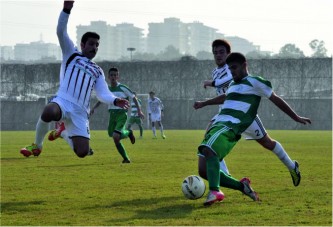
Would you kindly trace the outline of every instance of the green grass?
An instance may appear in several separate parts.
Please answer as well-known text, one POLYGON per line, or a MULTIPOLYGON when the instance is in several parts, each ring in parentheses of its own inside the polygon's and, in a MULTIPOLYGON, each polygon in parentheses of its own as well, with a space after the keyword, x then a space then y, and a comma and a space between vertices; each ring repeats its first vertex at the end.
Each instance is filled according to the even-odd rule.
POLYGON ((122 159, 116 151, 113 143, 104 131, 93 131, 91 144, 95 152, 94 156, 78 159, 63 140, 51 142, 45 141, 42 155, 37 158, 33 157, 25 158, 19 154, 19 149, 32 142, 34 138, 34 132, 1 132, 1 225, 31 225, 92 226, 139 225, 144 226, 155 225, 185 225, 246 226, 250 225, 261 226, 265 225, 280 226, 295 225, 308 226, 332 226, 332 131, 269 131, 271 136, 280 141, 291 157, 299 161, 302 178, 300 186, 294 188, 289 172, 273 153, 265 150, 253 141, 240 141, 226 159, 230 171, 234 177, 239 179, 246 176, 251 178, 253 188, 258 192, 262 201, 254 202, 237 191, 221 188, 226 196, 224 201, 207 208, 203 207, 204 198, 194 201, 185 199, 181 191, 181 183, 187 175, 197 174, 197 161, 196 150, 203 137, 204 130, 195 130, 173 131, 166 131, 167 139, 152 140, 151 131, 145 131, 144 138, 133 145, 127 140, 123 141, 132 161, 132 164, 121 164, 122 159))

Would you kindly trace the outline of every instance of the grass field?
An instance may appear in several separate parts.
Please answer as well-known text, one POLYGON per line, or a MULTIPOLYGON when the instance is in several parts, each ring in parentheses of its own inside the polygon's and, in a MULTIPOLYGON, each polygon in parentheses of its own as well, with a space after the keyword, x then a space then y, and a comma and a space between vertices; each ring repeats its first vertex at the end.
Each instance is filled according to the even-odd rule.
POLYGON ((251 178, 253 188, 259 193, 262 202, 254 202, 237 191, 221 188, 226 196, 224 201, 207 208, 203 207, 204 198, 194 201, 185 199, 181 191, 181 183, 187 175, 197 174, 197 161, 196 150, 203 136, 203 130, 166 131, 167 139, 152 140, 151 131, 145 131, 144 138, 133 145, 126 139, 124 143, 132 160, 132 164, 121 164, 122 159, 115 149, 113 143, 104 131, 93 131, 91 144, 95 152, 94 156, 78 159, 62 139, 53 142, 45 141, 42 155, 37 158, 33 157, 25 158, 19 154, 19 149, 32 142, 34 138, 34 132, 1 132, 1 225, 12 226, 26 225, 97 226, 136 225, 146 226, 155 225, 184 225, 247 226, 251 225, 260 226, 268 225, 277 226, 299 225, 304 226, 332 226, 332 131, 269 131, 270 135, 281 142, 292 158, 299 161, 302 178, 301 184, 297 187, 293 186, 289 172, 272 152, 266 151, 253 141, 240 141, 226 159, 230 171, 234 177, 239 179, 246 176, 251 178))

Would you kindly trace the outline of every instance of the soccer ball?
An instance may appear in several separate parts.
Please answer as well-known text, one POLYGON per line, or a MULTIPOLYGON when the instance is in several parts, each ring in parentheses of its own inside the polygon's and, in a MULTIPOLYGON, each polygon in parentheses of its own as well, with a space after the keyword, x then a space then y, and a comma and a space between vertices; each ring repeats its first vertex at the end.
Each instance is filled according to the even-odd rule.
POLYGON ((193 200, 201 198, 204 195, 206 188, 204 181, 198 176, 194 175, 192 175, 185 178, 182 184, 182 191, 186 198, 193 200))

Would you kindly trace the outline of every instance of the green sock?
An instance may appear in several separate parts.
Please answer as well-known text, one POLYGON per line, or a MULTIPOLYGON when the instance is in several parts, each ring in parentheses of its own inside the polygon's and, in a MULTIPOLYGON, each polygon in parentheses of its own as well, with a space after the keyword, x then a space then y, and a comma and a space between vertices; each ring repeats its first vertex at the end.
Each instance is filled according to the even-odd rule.
POLYGON ((116 147, 119 153, 123 158, 124 159, 128 159, 129 161, 129 158, 123 145, 121 144, 123 143, 120 143, 116 144, 116 147))
POLYGON ((219 160, 217 156, 211 156, 213 157, 206 158, 206 163, 207 177, 209 184, 209 189, 212 190, 219 191, 220 175, 220 170, 219 160))
POLYGON ((121 139, 127 138, 130 131, 126 129, 123 129, 121 133, 121 139))
POLYGON ((220 169, 220 186, 223 187, 229 188, 237 190, 243 191, 243 184, 241 182, 234 178, 226 174, 222 171, 220 169))
POLYGON ((139 128, 140 130, 140 135, 142 138, 143 134, 143 128, 140 124, 139 128))

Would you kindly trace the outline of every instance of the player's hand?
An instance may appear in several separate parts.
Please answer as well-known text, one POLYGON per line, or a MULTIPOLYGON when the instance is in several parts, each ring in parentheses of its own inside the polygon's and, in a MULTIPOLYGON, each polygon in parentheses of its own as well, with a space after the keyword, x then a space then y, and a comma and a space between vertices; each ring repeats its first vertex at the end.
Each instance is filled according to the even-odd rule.
POLYGON ((90 116, 94 114, 94 109, 91 109, 89 115, 90 116))
POLYGON ((129 108, 129 104, 128 100, 119 98, 118 97, 115 101, 115 105, 123 109, 127 109, 129 108))
POLYGON ((297 117, 296 121, 305 125, 307 124, 311 124, 311 120, 309 118, 301 117, 298 116, 298 119, 297 117))
POLYGON ((197 101, 193 104, 193 108, 195 109, 199 109, 205 106, 203 102, 201 101, 197 101))
POLYGON ((143 113, 141 112, 143 111, 139 111, 138 114, 141 119, 144 119, 145 117, 143 113))
POLYGON ((205 80, 203 84, 204 84, 204 87, 206 90, 207 86, 212 86, 212 82, 214 81, 211 80, 205 80))
POLYGON ((64 7, 63 5, 64 9, 71 10, 73 7, 74 1, 64 1, 64 7))

